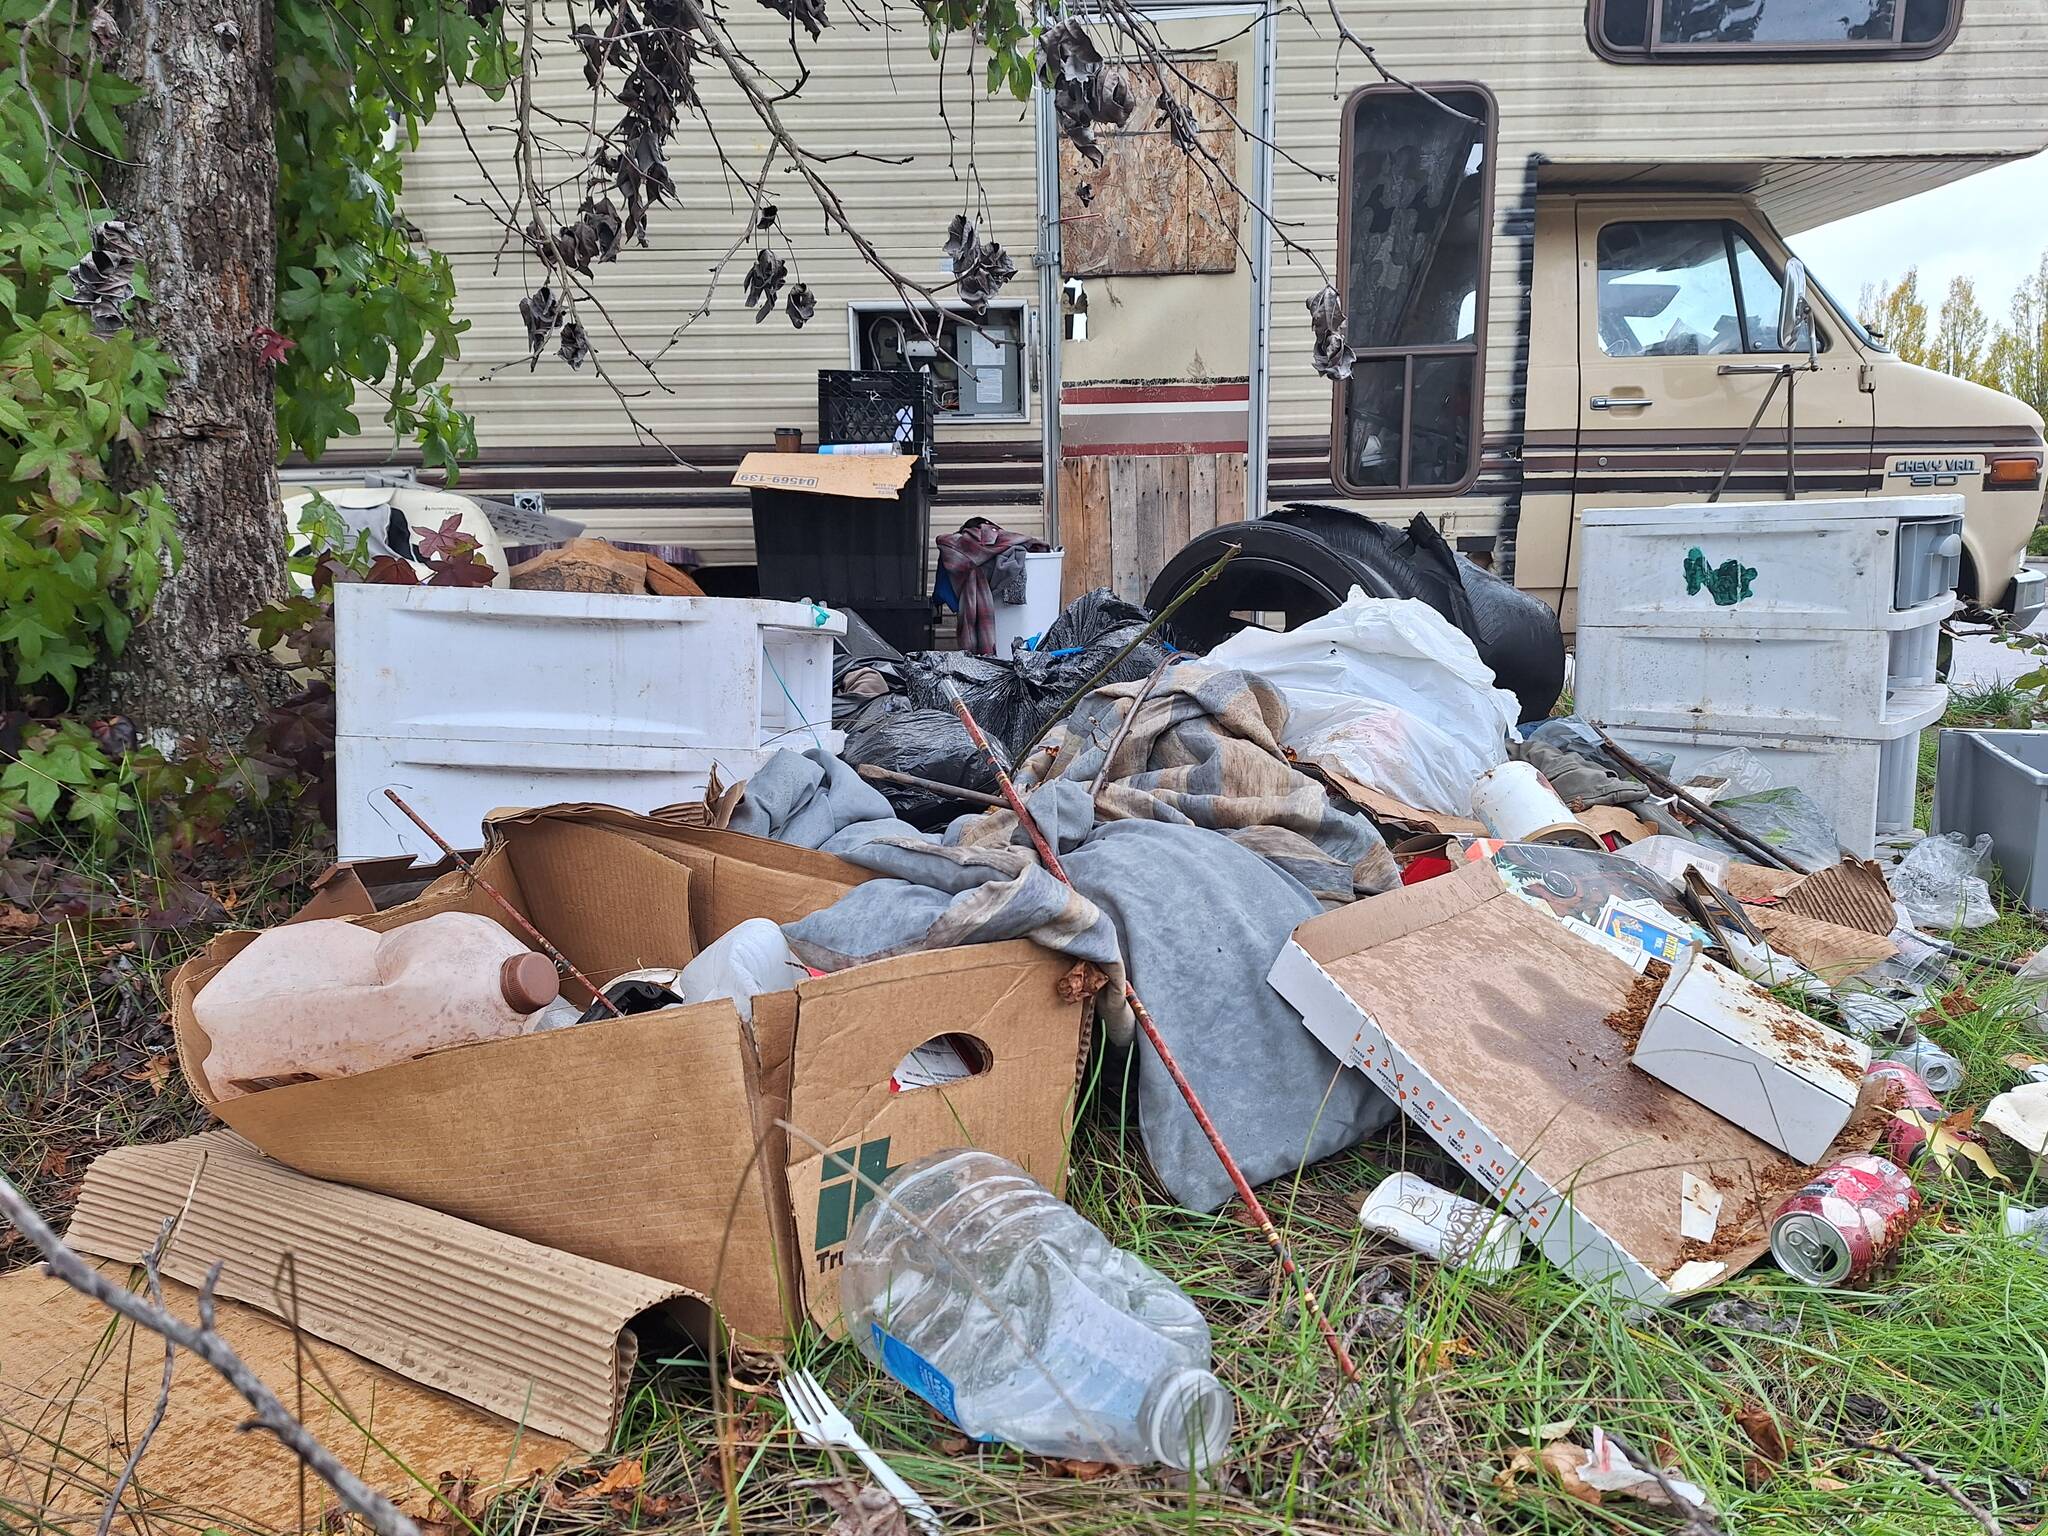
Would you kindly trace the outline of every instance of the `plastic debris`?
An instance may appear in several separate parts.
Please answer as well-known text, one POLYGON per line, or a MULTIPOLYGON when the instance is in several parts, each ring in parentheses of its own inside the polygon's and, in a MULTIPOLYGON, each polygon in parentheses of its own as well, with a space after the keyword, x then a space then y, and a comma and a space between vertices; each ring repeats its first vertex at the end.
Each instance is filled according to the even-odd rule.
POLYGON ((1934 932, 1946 932, 1957 927, 1975 929, 1996 922, 1998 914, 1984 873, 1988 866, 1992 838, 1983 833, 1972 846, 1959 832, 1922 838, 1889 875, 1892 892, 1918 926, 1934 932))
POLYGON ((1376 1186, 1363 1204, 1359 1218, 1361 1227, 1384 1234, 1421 1253, 1485 1281, 1500 1278, 1518 1266, 1522 1255, 1522 1235, 1514 1217, 1440 1188, 1419 1176, 1405 1172, 1392 1175, 1376 1186))

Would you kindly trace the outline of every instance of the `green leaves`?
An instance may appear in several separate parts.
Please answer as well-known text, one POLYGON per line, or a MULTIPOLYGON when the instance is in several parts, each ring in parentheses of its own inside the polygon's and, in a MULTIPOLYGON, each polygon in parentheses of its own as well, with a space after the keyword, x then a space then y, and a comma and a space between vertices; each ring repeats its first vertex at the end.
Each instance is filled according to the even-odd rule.
POLYGON ((382 397, 382 418, 395 437, 416 442, 426 464, 448 468, 475 453, 474 430, 438 381, 467 324, 454 319, 453 269, 442 255, 414 246, 398 207, 403 168, 395 144, 414 142, 449 84, 471 80, 496 95, 509 81, 517 54, 496 13, 479 22, 460 0, 281 0, 276 9, 280 156, 278 329, 298 344, 274 372, 281 446, 317 458, 334 439, 362 429, 354 408, 359 397, 382 397))

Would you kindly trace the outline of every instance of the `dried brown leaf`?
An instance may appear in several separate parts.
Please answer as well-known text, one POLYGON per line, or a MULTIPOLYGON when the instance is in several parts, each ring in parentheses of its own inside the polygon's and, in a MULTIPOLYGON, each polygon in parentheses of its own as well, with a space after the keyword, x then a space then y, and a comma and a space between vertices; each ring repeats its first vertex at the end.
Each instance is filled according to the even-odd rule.
POLYGON ((617 1462, 601 1476, 598 1481, 574 1493, 573 1498, 580 1502, 634 1493, 642 1487, 645 1475, 644 1466, 639 1459, 617 1462))
POLYGON ((1750 1442, 1752 1453, 1744 1459, 1744 1477, 1750 1486, 1759 1487, 1768 1481, 1788 1458, 1788 1445, 1783 1429, 1770 1409, 1759 1401, 1746 1400, 1735 1409, 1736 1422, 1750 1442))
POLYGON ((1099 1480, 1117 1469, 1115 1463, 1068 1458, 1046 1458, 1041 1463, 1042 1467, 1052 1475, 1069 1477, 1081 1481, 1099 1480))

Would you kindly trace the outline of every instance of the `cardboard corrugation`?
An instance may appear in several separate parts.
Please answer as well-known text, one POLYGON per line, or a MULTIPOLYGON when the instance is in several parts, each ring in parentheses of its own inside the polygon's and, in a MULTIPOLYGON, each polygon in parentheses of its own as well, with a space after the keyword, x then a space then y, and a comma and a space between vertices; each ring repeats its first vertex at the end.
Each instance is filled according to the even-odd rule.
MULTIPOLYGON (((871 1174, 938 1149, 972 1143, 1012 1158, 1061 1189, 1083 1032, 1082 1003, 1059 998, 1066 962, 1024 940, 882 959, 757 999, 750 1027, 729 1003, 713 1002, 447 1050, 348 1079, 301 1083, 220 1101, 203 1074, 208 1043, 193 1014, 192 997, 253 935, 223 935, 177 974, 171 993, 180 1060, 197 1097, 248 1140, 298 1171, 375 1190, 565 1251, 670 1281, 709 1299, 743 1350, 783 1348, 806 1313, 827 1328, 837 1325, 838 1219, 865 1201, 867 1186, 826 1176, 853 1162, 871 1174), (993 1061, 985 1073, 942 1087, 891 1095, 888 1076, 911 1049, 950 1031, 973 1034, 993 1061)), ((867 876, 830 855, 603 807, 567 806, 493 816, 479 870, 601 985, 619 970, 681 961, 746 917, 788 922, 828 905, 867 876)), ((438 882, 416 901, 358 920, 381 931, 441 910, 497 910, 459 873, 438 882)))
POLYGON ((293 1311, 307 1333, 536 1430, 593 1450, 609 1443, 636 1350, 631 1320, 667 1303, 694 1304, 700 1327, 704 1303, 677 1285, 571 1255, 377 1194, 312 1179, 274 1162, 230 1132, 213 1132, 167 1144, 116 1149, 93 1162, 66 1239, 82 1253, 131 1262, 153 1245, 166 1217, 181 1217, 161 1268, 171 1278, 196 1286, 222 1260, 218 1294, 284 1316, 293 1311), (279 1280, 286 1255, 291 1257, 290 1279, 279 1280))
MULTIPOLYGON (((161 1345, 126 1322, 111 1325, 105 1306, 32 1268, 0 1276, 0 1422, 10 1427, 0 1471, 6 1510, 0 1529, 88 1533, 101 1513, 119 1465, 153 1419, 160 1382, 161 1345)), ((334 1455, 422 1523, 446 1511, 434 1502, 443 1476, 465 1478, 480 1497, 580 1459, 576 1446, 410 1381, 244 1304, 221 1296, 215 1306, 216 1331, 260 1378, 274 1385, 334 1455)), ((161 1424, 110 1528, 121 1536, 155 1536, 198 1531, 281 1532, 316 1529, 323 1502, 316 1482, 300 1510, 300 1470, 294 1454, 269 1434, 239 1432, 249 1417, 248 1404, 217 1374, 186 1358, 179 1363, 161 1424)), ((196 1291, 167 1276, 163 1287, 171 1312, 187 1319, 197 1316, 196 1291)), ((134 1256, 99 1266, 112 1280, 126 1281, 134 1256)))

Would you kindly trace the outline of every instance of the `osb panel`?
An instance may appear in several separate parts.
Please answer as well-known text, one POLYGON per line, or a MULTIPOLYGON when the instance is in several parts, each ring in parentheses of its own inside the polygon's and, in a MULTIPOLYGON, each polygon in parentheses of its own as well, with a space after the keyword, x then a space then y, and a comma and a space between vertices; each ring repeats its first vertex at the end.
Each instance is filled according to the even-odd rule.
POLYGON ((1092 166, 1070 142, 1060 144, 1063 268, 1074 276, 1155 275, 1235 271, 1240 200, 1232 180, 1237 169, 1237 143, 1231 120, 1236 101, 1236 66, 1229 61, 1192 59, 1174 62, 1165 69, 1165 91, 1191 111, 1204 152, 1191 155, 1175 145, 1154 103, 1161 92, 1160 73, 1150 67, 1133 71, 1139 105, 1127 128, 1098 134, 1105 163, 1092 166))

